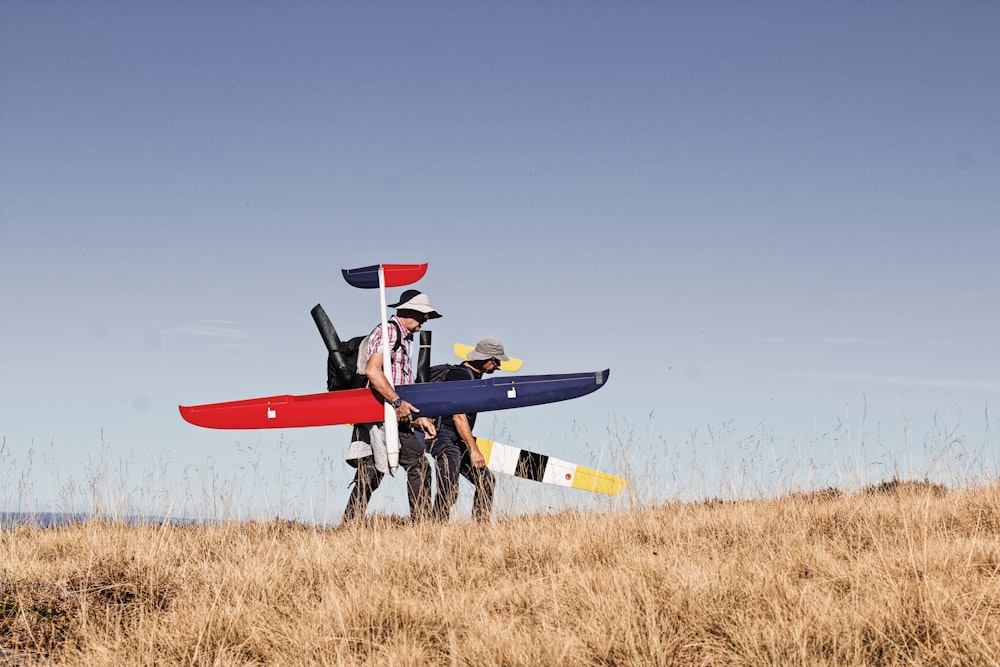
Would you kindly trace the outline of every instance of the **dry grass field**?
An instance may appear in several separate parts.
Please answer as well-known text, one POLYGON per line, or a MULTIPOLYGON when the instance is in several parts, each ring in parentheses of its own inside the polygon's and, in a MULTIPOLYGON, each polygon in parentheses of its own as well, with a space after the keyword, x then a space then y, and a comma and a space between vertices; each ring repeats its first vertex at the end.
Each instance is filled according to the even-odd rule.
POLYGON ((391 517, 374 518, 368 526, 326 530, 284 521, 207 526, 129 525, 95 521, 58 528, 17 527, 0 532, 0 650, 0 664, 409 665, 1000 665, 1000 485, 951 492, 928 483, 890 483, 846 495, 833 491, 770 500, 668 504, 627 513, 593 514, 574 512, 498 520, 491 524, 410 525, 391 517))

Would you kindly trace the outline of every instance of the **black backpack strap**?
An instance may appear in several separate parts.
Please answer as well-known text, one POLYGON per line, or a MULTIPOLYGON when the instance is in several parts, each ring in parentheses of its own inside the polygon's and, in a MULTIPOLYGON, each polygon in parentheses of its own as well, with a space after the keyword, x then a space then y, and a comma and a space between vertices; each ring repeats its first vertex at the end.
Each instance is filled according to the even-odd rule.
POLYGON ((394 346, 392 351, 394 352, 403 346, 403 337, 402 330, 398 323, 395 319, 390 318, 388 321, 390 323, 395 327, 397 335, 397 340, 394 346))
MULTIPOLYGON (((397 335, 397 339, 392 348, 392 352, 394 352, 403 346, 403 336, 401 327, 395 319, 390 318, 386 321, 396 330, 397 335)), ((372 331, 374 334, 375 329, 379 329, 382 325, 378 325, 372 331)))

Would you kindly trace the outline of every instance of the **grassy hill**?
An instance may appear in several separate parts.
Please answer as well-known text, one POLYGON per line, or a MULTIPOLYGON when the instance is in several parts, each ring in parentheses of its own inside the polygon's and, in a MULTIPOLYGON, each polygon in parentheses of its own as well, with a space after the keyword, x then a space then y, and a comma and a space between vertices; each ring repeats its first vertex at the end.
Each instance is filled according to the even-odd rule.
POLYGON ((759 501, 675 503, 618 514, 565 513, 504 519, 488 524, 411 525, 391 517, 376 517, 366 526, 326 530, 284 521, 207 526, 131 525, 94 521, 51 528, 18 527, 0 532, 0 648, 18 660, 42 659, 59 664, 598 665, 1000 665, 1000 485, 951 492, 932 484, 891 482, 850 494, 831 491, 759 501))

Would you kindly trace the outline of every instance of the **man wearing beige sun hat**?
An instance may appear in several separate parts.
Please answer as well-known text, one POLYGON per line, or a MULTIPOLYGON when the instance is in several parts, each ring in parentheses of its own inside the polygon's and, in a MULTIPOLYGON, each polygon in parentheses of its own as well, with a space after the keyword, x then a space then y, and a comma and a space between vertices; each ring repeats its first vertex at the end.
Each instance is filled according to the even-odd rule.
MULTIPOLYGON (((434 500, 433 513, 435 521, 449 521, 452 507, 457 500, 459 475, 464 476, 474 485, 473 518, 479 521, 487 521, 491 518, 495 483, 492 473, 486 466, 485 458, 478 448, 473 430, 477 416, 474 412, 441 417, 436 425, 437 433, 430 441, 430 451, 436 462, 437 490, 434 500)), ((487 337, 478 341, 463 363, 450 369, 442 381, 454 381, 478 379, 499 369, 501 362, 509 359, 500 340, 494 337, 487 337)))
MULTIPOLYGON (((402 293, 398 302, 389 306, 396 308, 396 314, 388 320, 388 342, 383 346, 381 323, 375 326, 367 338, 365 349, 359 351, 359 358, 366 358, 365 367, 369 387, 384 401, 393 407, 398 421, 399 463, 407 472, 407 490, 411 516, 414 521, 430 519, 431 507, 431 474, 422 443, 413 429, 421 431, 429 438, 436 434, 433 420, 418 415, 419 410, 399 396, 394 387, 415 381, 410 350, 414 335, 426 321, 442 316, 430 304, 428 297, 420 291, 411 289, 402 293), (391 383, 383 371, 383 352, 386 346, 390 348, 391 383)), ((357 469, 343 521, 347 523, 363 518, 371 496, 389 469, 384 423, 380 422, 355 425, 346 461, 357 469)))

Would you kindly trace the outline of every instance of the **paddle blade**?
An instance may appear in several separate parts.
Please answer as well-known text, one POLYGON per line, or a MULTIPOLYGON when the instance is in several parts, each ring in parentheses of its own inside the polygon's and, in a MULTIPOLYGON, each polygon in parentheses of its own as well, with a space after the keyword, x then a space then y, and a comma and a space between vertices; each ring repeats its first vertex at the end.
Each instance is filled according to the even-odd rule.
MULTIPOLYGON (((507 360, 501 362, 499 370, 510 372, 516 372, 522 367, 523 360, 511 357, 507 360)), ((473 346, 456 343, 454 345, 454 353, 459 359, 468 360, 468 354, 474 350, 473 346)))
POLYGON ((386 288, 409 285, 418 281, 425 275, 428 267, 427 263, 421 264, 384 264, 352 269, 343 269, 342 273, 346 281, 351 285, 358 288, 371 289, 379 288, 379 268, 383 269, 386 288))

